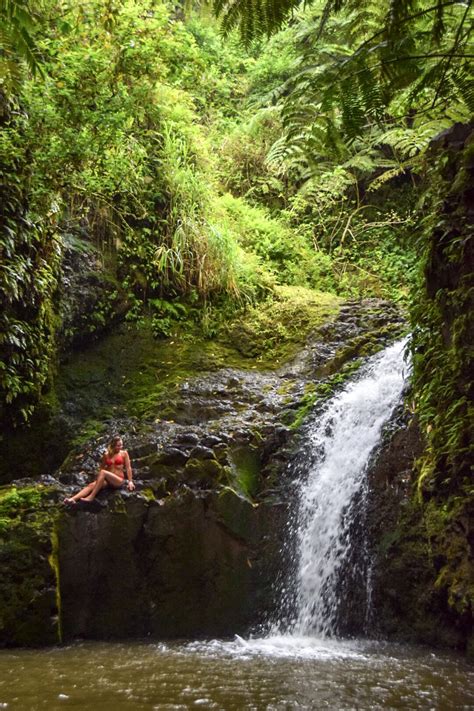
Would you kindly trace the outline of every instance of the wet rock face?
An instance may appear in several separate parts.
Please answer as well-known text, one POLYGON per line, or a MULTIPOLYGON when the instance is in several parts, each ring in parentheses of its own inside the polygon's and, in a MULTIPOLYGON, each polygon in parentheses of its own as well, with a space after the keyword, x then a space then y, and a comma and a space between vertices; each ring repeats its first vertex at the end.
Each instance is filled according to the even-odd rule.
POLYGON ((113 321, 117 322, 123 314, 124 306, 120 301, 118 294, 119 285, 112 276, 93 247, 87 234, 65 235, 64 241, 66 246, 63 257, 61 272, 61 283, 60 287, 61 299, 60 307, 61 329, 57 336, 63 351, 71 346, 85 341, 107 329, 113 321))
POLYGON ((430 545, 420 504, 416 503, 412 489, 412 479, 416 461, 423 452, 423 442, 416 419, 400 407, 394 414, 385 431, 383 441, 369 472, 371 485, 366 516, 368 542, 372 564, 371 632, 397 640, 451 647, 463 648, 469 633, 470 625, 448 611, 445 597, 436 586, 437 568, 430 554, 430 545))
MULTIPOLYGON (((264 469, 275 450, 284 447, 290 433, 287 425, 293 421, 309 387, 335 373, 345 364, 376 351, 389 342, 406 326, 395 306, 383 301, 371 299, 361 302, 350 302, 342 306, 337 318, 321 327, 311 336, 306 347, 292 361, 275 371, 222 367, 186 378, 170 394, 166 402, 166 417, 159 416, 144 423, 130 418, 113 420, 109 429, 123 433, 139 479, 150 480, 168 477, 169 485, 173 489, 173 478, 182 482, 184 470, 192 459, 194 471, 199 465, 216 474, 216 478, 208 477, 207 484, 212 487, 219 479, 235 485, 235 477, 229 474, 228 468, 234 469, 235 451, 244 449, 256 453, 264 469), (215 460, 225 471, 205 462, 215 460)), ((76 453, 67 459, 59 472, 65 483, 79 468, 91 474, 107 438, 102 437, 76 453)), ((262 488, 269 484, 261 479, 262 488)))
POLYGON ((281 566, 282 534, 287 511, 280 505, 255 506, 230 492, 201 492, 200 496, 188 489, 182 489, 178 494, 155 498, 150 490, 131 495, 125 492, 110 492, 92 504, 80 504, 67 510, 60 505, 61 490, 52 486, 41 488, 41 499, 28 503, 27 496, 36 496, 34 487, 19 488, 22 510, 13 512, 9 532, 0 542, 0 559, 2 563, 0 626, 0 646, 53 644, 78 638, 105 639, 151 636, 155 638, 221 636, 247 631, 261 621, 272 606, 272 585, 281 566))
POLYGON ((220 496, 212 494, 199 498, 189 493, 164 501, 147 501, 141 497, 130 498, 105 513, 94 514, 84 511, 62 516, 59 526, 59 564, 63 638, 85 637, 102 639, 149 635, 156 637, 182 637, 232 634, 249 629, 269 603, 269 590, 279 563, 279 539, 269 533, 281 529, 283 511, 277 507, 255 508, 231 494, 220 496))
MULTIPOLYGON (((324 333, 316 332, 296 359, 278 370, 266 371, 225 367, 184 379, 170 392, 166 405, 166 418, 113 417, 108 421, 108 432, 71 451, 54 477, 42 480, 52 490, 48 505, 52 512, 49 550, 40 554, 55 570, 56 586, 45 573, 31 580, 32 589, 47 591, 51 604, 37 613, 51 634, 22 633, 21 644, 36 644, 79 637, 106 638, 151 635, 156 637, 222 635, 245 631, 263 619, 274 603, 272 585, 285 565, 281 560, 288 545, 285 526, 291 501, 288 481, 295 476, 289 465, 297 434, 289 426, 304 401, 307 387, 334 372, 344 363, 382 346, 403 327, 398 313, 385 314, 383 302, 370 301, 347 306, 324 333), (100 457, 112 432, 121 432, 131 459, 137 489, 135 493, 103 491, 92 505, 82 503, 64 510, 58 502, 95 477, 100 457)), ((0 629, 0 643, 14 644, 21 640, 12 621, 7 634, 0 629)), ((25 521, 31 513, 21 511, 25 521)), ((36 550, 35 535, 30 546, 36 550)))
POLYGON ((314 331, 306 345, 293 360, 278 369, 264 371, 260 364, 244 358, 222 344, 201 342, 198 346, 190 342, 156 341, 148 331, 118 326, 109 335, 65 360, 59 369, 54 390, 33 417, 31 427, 9 432, 4 439, 0 461, 0 481, 6 482, 25 476, 40 476, 60 468, 62 482, 73 484, 82 467, 71 468, 71 459, 90 451, 95 458, 109 436, 118 431, 124 435, 127 447, 134 449, 133 458, 140 459, 156 445, 180 447, 186 443, 180 437, 192 437, 192 444, 214 448, 214 442, 205 443, 206 437, 217 437, 227 443, 231 439, 257 443, 257 432, 290 423, 308 387, 338 371, 341 365, 384 345, 403 326, 400 316, 393 307, 378 299, 343 305, 337 318, 314 331))

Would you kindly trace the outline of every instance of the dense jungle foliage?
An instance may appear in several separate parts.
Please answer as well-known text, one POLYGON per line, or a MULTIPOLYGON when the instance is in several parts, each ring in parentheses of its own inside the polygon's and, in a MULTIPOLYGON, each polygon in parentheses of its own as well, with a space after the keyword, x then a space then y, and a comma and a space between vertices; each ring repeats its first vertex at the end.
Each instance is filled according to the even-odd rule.
MULTIPOLYGON (((348 140, 332 105, 321 125, 310 128, 315 137, 310 150, 295 147, 294 107, 301 89, 301 66, 308 62, 308 39, 321 6, 305 12, 268 44, 257 41, 245 49, 234 36, 224 40, 209 9, 155 2, 70 3, 45 1, 33 11, 27 2, 3 3, 1 140, 4 225, 2 233, 2 367, 0 384, 8 418, 27 420, 49 376, 55 352, 74 337, 74 326, 65 323, 61 265, 70 253, 85 253, 102 266, 103 293, 86 316, 85 333, 99 331, 120 313, 130 319, 150 318, 157 335, 168 335, 178 322, 195 320, 211 335, 226 315, 248 304, 274 298, 279 284, 316 288, 347 296, 379 295, 405 301, 414 270, 415 249, 412 237, 417 175, 400 176, 407 167, 407 155, 416 157, 441 125, 431 115, 429 128, 392 128, 392 139, 370 126, 348 140)), ((331 37, 337 33, 343 55, 365 34, 360 21, 349 12, 330 26, 331 37)))
POLYGON ((313 0, 216 0, 212 3, 135 0, 72 2, 66 0, 0 0, 0 80, 1 259, 0 410, 3 419, 20 424, 28 420, 53 371, 58 354, 74 341, 76 326, 66 318, 64 265, 83 258, 102 286, 99 297, 81 318, 81 335, 92 336, 122 318, 150 322, 157 337, 197 328, 210 337, 223 333, 232 319, 259 312, 302 297, 301 287, 348 297, 381 296, 398 302, 411 313, 414 366, 413 404, 428 445, 417 475, 417 487, 438 582, 454 608, 466 615, 473 598, 468 539, 472 486, 470 479, 468 357, 472 287, 472 130, 454 145, 429 148, 434 137, 458 123, 468 125, 474 111, 472 1, 382 0, 313 0))

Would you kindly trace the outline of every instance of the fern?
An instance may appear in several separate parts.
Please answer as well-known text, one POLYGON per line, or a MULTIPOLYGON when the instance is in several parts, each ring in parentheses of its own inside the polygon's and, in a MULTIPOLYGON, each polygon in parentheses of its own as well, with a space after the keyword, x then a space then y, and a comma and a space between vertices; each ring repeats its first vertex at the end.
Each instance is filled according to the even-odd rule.
POLYGON ((223 30, 227 33, 238 26, 243 40, 248 45, 254 38, 264 35, 268 36, 278 30, 293 10, 301 4, 299 0, 214 0, 213 5, 215 14, 221 17, 223 30))
MULTIPOLYGON (((357 13, 364 26, 365 32, 370 31, 370 21, 376 15, 376 33, 382 43, 390 49, 394 48, 394 43, 404 36, 409 36, 406 30, 407 24, 420 17, 429 16, 430 20, 427 29, 433 41, 439 43, 446 32, 446 10, 457 4, 454 0, 430 2, 426 7, 411 0, 392 0, 382 4, 373 0, 327 0, 319 16, 314 40, 318 41, 324 34, 331 19, 343 10, 357 13)), ((213 0, 213 7, 216 15, 221 17, 224 31, 228 32, 239 27, 242 39, 247 43, 262 35, 269 35, 277 32, 293 11, 302 6, 306 7, 316 3, 315 0, 213 0)), ((467 7, 472 4, 468 0, 467 7)))
MULTIPOLYGON (((282 92, 291 94, 284 109, 288 128, 293 122, 300 126, 306 112, 310 122, 317 111, 327 112, 336 106, 341 110, 343 127, 350 138, 362 132, 367 121, 383 122, 385 108, 397 92, 412 87, 410 112, 420 92, 429 87, 435 91, 434 101, 446 106, 453 86, 461 100, 472 106, 472 79, 466 67, 461 73, 459 67, 467 51, 472 27, 468 25, 467 19, 472 0, 463 5, 454 2, 414 3, 410 0, 391 0, 386 6, 370 0, 361 3, 354 0, 328 0, 320 14, 304 21, 298 39, 301 51, 300 67, 286 85, 282 92), (335 22, 334 15, 343 8, 347 11, 345 17, 335 22), (367 39, 367 35, 373 28, 375 33, 367 39), (339 40, 346 35, 347 45, 339 40), (333 36, 338 37, 339 43, 331 41, 333 36), (356 51, 349 49, 355 42, 356 51)), ((238 25, 246 43, 259 34, 274 32, 298 3, 294 0, 215 0, 215 11, 223 17, 223 28, 228 30, 238 25)))
POLYGON ((3 84, 8 88, 12 89, 18 86, 21 74, 19 66, 19 61, 25 62, 32 74, 45 74, 41 65, 41 58, 39 50, 34 38, 34 33, 38 20, 38 15, 31 9, 27 0, 0 0, 0 85, 3 84))
POLYGON ((472 70, 472 62, 470 65, 465 63, 456 70, 452 75, 452 79, 454 87, 459 93, 470 112, 474 114, 474 74, 472 70))
MULTIPOLYGON (((372 190, 409 168, 417 170, 418 159, 436 133, 474 110, 474 86, 472 64, 467 59, 471 30, 466 18, 472 0, 467 3, 391 0, 382 4, 376 0, 365 0, 362 4, 353 0, 331 0, 317 10, 318 4, 313 2, 314 11, 300 14, 294 33, 299 55, 293 73, 272 96, 280 108, 284 133, 270 150, 267 161, 282 173, 287 170, 300 184, 321 174, 321 165, 328 162, 344 164, 355 176, 369 172, 371 163, 379 174, 372 186, 372 190)), ((261 4, 263 21, 254 13, 245 28, 247 40, 264 27, 268 31, 274 7, 279 24, 292 3, 266 0, 261 4)), ((245 3, 220 1, 221 11, 232 6, 234 27, 244 11, 245 3)))

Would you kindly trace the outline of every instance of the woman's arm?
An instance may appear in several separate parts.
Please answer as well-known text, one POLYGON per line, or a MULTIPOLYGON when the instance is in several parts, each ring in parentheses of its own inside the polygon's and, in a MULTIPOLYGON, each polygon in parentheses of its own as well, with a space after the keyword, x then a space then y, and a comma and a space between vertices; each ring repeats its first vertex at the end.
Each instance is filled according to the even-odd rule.
POLYGON ((132 480, 132 470, 129 456, 127 451, 124 450, 123 457, 124 455, 125 460, 125 464, 128 482, 128 488, 129 490, 133 490, 135 489, 135 485, 133 481, 132 480))

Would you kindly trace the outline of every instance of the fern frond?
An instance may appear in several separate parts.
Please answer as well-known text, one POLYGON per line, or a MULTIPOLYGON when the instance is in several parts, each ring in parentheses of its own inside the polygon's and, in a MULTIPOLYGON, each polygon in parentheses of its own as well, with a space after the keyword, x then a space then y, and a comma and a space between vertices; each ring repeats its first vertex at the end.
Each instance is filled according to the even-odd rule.
POLYGON ((248 44, 254 39, 263 35, 268 36, 279 29, 292 11, 300 5, 301 0, 214 0, 213 6, 216 16, 220 17, 225 34, 238 27, 243 41, 248 44))
POLYGON ((362 153, 358 153, 347 160, 343 163, 343 167, 358 170, 363 173, 372 173, 377 166, 377 162, 370 156, 366 154, 362 153))
POLYGON ((5 83, 15 84, 19 78, 19 72, 14 65, 20 60, 24 61, 33 74, 45 75, 41 63, 41 56, 33 35, 38 19, 37 15, 31 10, 27 0, 0 0, 0 73, 5 83))
POLYGON ((405 163, 384 172, 376 178, 368 185, 367 190, 369 192, 374 192, 382 186, 394 178, 400 176, 406 171, 410 164, 409 163, 405 163))
POLYGON ((381 145, 388 145, 395 149, 403 158, 411 158, 425 151, 433 138, 451 125, 451 121, 448 117, 425 122, 418 126, 410 127, 398 127, 382 134, 379 139, 381 145))
MULTIPOLYGON (((280 171, 288 170, 301 181, 312 181, 313 176, 321 174, 321 165, 327 161, 341 164, 352 175, 383 169, 374 187, 400 174, 422 156, 431 139, 445 127, 474 110, 474 78, 471 66, 466 58, 468 42, 467 11, 474 0, 461 3, 449 0, 370 0, 327 0, 314 15, 304 14, 298 20, 297 38, 299 55, 291 75, 273 95, 280 108, 284 134, 271 148, 267 160, 280 171), (334 17, 342 7, 345 11, 343 17, 334 17)), ((279 23, 294 3, 289 0, 263 0, 259 5, 260 15, 254 7, 242 29, 249 37, 256 32, 268 32, 272 23, 279 23)), ((256 0, 216 0, 225 9, 234 8, 235 21, 246 4, 255 5, 256 0)))
POLYGON ((348 137, 351 138, 360 134, 366 121, 366 116, 363 104, 357 83, 351 81, 347 79, 340 84, 340 95, 339 99, 341 108, 343 125, 348 137))
POLYGON ((453 77, 454 84, 458 90, 470 112, 474 113, 474 78, 471 65, 466 64, 460 67, 453 77))
POLYGON ((272 145, 266 157, 266 163, 273 166, 280 167, 285 160, 289 157, 289 151, 290 149, 286 139, 286 136, 282 136, 272 145))
POLYGON ((444 19, 444 3, 440 0, 438 0, 434 16, 433 28, 432 32, 433 34, 433 38, 436 44, 439 44, 443 36, 446 29, 444 19))

